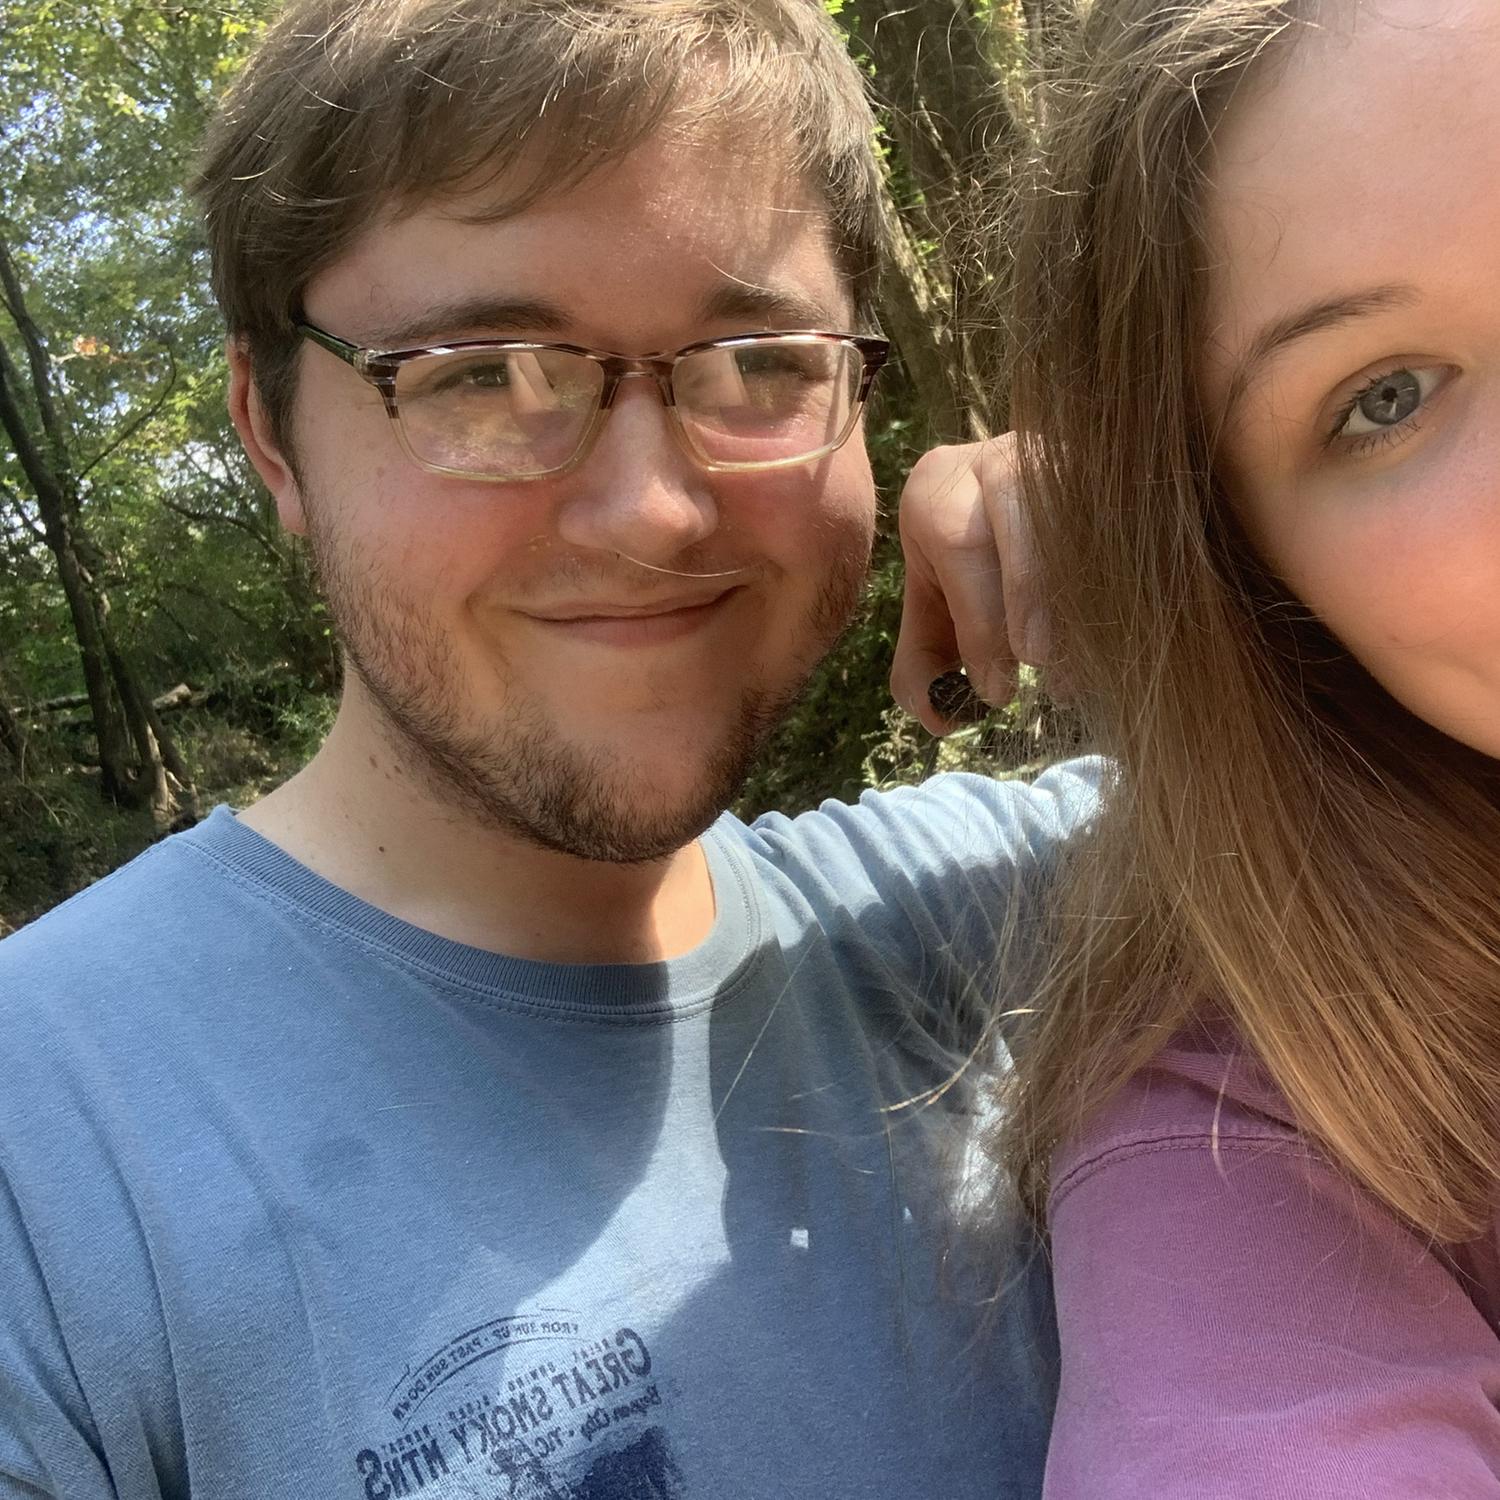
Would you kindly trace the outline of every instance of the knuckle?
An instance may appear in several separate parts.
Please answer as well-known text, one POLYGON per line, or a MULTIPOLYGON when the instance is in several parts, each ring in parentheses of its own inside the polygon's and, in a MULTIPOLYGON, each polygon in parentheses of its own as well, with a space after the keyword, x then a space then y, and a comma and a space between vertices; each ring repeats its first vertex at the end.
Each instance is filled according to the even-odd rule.
POLYGON ((972 471, 977 460, 979 444, 940 446, 929 450, 919 457, 911 468, 903 493, 903 498, 915 497, 930 490, 942 490, 972 471))
POLYGON ((1019 489, 1019 453, 1014 434, 1008 433, 985 442, 974 464, 986 491, 995 495, 1015 495, 1019 489))

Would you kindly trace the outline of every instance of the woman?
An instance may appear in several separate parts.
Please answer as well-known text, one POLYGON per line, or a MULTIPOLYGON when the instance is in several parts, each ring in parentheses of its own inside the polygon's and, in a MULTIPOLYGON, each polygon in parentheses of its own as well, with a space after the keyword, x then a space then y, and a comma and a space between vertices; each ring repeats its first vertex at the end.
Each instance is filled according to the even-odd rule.
POLYGON ((1117 778, 1056 903, 1054 953, 1007 1147, 1053 1234, 1064 1378, 1048 1479, 1050 1500, 1500 1496, 1500 1129, 1500 8, 1490 0, 1093 0, 1041 102, 1042 141, 1013 217, 1014 405, 1025 489, 1072 693, 1117 778))

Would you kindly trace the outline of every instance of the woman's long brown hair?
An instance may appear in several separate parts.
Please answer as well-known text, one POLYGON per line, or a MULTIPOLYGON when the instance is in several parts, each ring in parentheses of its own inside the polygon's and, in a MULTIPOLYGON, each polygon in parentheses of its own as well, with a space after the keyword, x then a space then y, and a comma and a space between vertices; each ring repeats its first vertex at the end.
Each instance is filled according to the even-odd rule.
POLYGON ((1013 193, 1006 225, 1009 374, 1025 494, 1068 677, 1091 743, 1112 758, 1101 814, 1066 862, 1050 912, 1049 955, 1001 1146, 1034 1210, 1044 1210, 1052 1151, 1164 1043, 1206 1011, 1235 1025, 1312 1140, 1394 1211, 1436 1239, 1474 1235, 1494 1209, 1500 1088, 1500 780, 1496 762, 1458 746, 1398 706, 1256 560, 1229 514, 1216 470, 1213 427, 1194 383, 1194 353, 1202 341, 1203 203, 1214 122, 1241 90, 1260 86, 1316 15, 1283 0, 1097 0, 1080 8, 1040 97, 1038 146, 1013 193))

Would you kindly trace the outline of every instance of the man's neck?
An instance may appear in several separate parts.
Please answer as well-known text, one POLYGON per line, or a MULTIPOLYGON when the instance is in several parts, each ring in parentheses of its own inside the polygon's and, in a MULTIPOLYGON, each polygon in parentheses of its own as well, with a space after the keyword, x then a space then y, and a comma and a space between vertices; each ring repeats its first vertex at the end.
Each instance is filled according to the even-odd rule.
POLYGON ((384 911, 446 938, 519 958, 560 963, 641 963, 679 956, 705 940, 714 922, 714 897, 705 855, 697 842, 656 863, 622 865, 586 860, 544 849, 491 827, 440 801, 386 753, 373 753, 338 726, 305 769, 240 815, 240 821, 331 882, 384 911))

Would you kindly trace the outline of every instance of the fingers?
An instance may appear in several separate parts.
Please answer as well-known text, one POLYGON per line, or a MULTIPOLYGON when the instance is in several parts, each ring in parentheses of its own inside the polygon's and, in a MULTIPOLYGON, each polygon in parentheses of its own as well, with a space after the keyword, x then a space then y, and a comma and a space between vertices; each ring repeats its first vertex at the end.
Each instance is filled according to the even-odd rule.
MULTIPOLYGON (((962 664, 976 693, 990 704, 1004 704, 1013 696, 1015 660, 1006 631, 1006 586, 979 466, 987 444, 935 449, 915 465, 901 498, 900 527, 906 563, 902 619, 891 676, 893 696, 936 735, 954 728, 954 697, 946 699, 950 713, 941 712, 928 695, 933 681, 962 664)), ((987 466, 983 482, 994 482, 987 466)))
POLYGON ((1032 666, 1048 665, 1052 648, 1052 632, 1041 584, 1033 535, 1023 507, 1015 433, 1008 433, 982 446, 976 458, 977 480, 1001 569, 1004 614, 1009 648, 1014 659, 1032 666))
POLYGON ((1073 701, 1076 689, 1058 644, 1033 534, 1022 496, 1016 434, 1010 433, 983 445, 975 463, 1003 574, 1004 613, 1010 650, 1016 661, 1044 670, 1047 696, 1064 703, 1073 701))
POLYGON ((935 579, 921 575, 909 562, 906 570, 900 628, 891 670, 891 688, 894 699, 935 735, 945 734, 953 726, 928 697, 931 685, 959 664, 959 651, 943 594, 935 579))

